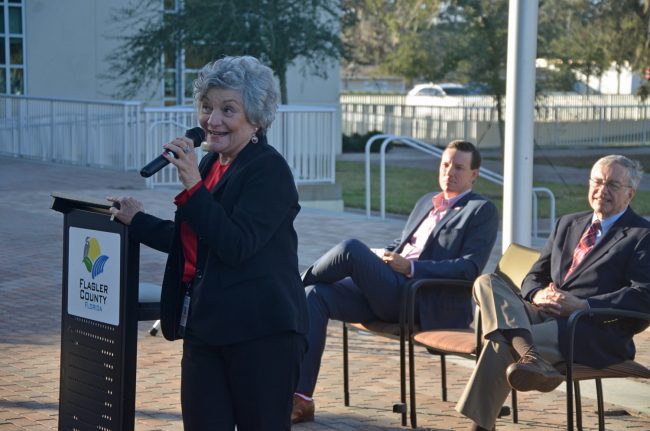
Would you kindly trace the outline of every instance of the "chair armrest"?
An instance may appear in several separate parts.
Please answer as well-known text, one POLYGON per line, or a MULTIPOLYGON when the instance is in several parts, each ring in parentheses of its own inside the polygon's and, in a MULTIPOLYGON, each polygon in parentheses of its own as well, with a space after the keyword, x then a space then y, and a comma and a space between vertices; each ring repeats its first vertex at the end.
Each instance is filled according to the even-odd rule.
POLYGON ((567 385, 572 379, 572 369, 574 354, 575 331, 579 319, 585 316, 590 316, 603 315, 617 317, 623 317, 634 318, 642 320, 650 321, 650 314, 627 310, 610 308, 593 308, 595 309, 581 310, 574 311, 569 317, 568 322, 568 345, 566 363, 566 369, 567 385))
POLYGON ((408 281, 405 285, 402 297, 403 302, 400 314, 400 324, 408 324, 408 334, 413 334, 415 317, 414 315, 415 309, 415 302, 417 294, 420 289, 434 289, 447 288, 451 287, 457 289, 466 290, 471 297, 473 282, 469 280, 449 279, 417 279, 408 281))
POLYGON ((569 316, 568 323, 568 349, 567 353, 565 374, 566 378, 566 385, 567 403, 566 407, 567 411, 567 425, 568 429, 573 429, 573 380, 573 368, 574 350, 575 332, 577 324, 580 318, 586 316, 605 315, 623 317, 635 318, 643 320, 650 321, 650 314, 619 309, 607 308, 594 308, 596 309, 580 310, 575 311, 569 316))

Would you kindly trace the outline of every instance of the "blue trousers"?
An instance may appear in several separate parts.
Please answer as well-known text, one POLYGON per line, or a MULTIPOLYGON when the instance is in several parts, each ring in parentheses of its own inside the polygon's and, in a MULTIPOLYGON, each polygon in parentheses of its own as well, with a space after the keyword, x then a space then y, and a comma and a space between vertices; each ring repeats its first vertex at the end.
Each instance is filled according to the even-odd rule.
POLYGON ((297 391, 312 397, 318 376, 323 352, 325 347, 327 325, 330 318, 345 322, 365 322, 376 320, 399 322, 399 307, 402 287, 406 280, 405 276, 393 270, 360 241, 352 239, 341 242, 326 253, 304 272, 302 277, 305 287, 309 313, 308 350, 302 364, 297 391))

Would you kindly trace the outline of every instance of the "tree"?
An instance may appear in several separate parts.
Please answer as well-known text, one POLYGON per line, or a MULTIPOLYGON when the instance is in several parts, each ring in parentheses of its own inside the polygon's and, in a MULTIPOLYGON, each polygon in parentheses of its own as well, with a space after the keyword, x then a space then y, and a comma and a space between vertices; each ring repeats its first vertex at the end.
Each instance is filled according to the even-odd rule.
POLYGON ((278 78, 282 103, 288 103, 286 74, 289 67, 299 59, 304 61, 302 72, 325 77, 327 63, 340 57, 343 47, 339 34, 340 9, 336 0, 186 0, 183 10, 172 13, 162 11, 160 0, 137 0, 135 4, 116 12, 115 20, 124 26, 120 45, 108 58, 113 70, 110 78, 120 81, 120 97, 132 97, 139 90, 161 80, 164 72, 163 57, 172 58, 178 47, 183 46, 196 63, 204 64, 226 55, 253 55, 270 67, 278 78))
POLYGON ((360 43, 352 52, 352 59, 363 62, 381 61, 376 64, 383 70, 403 77, 410 81, 419 80, 433 81, 451 79, 462 82, 475 82, 484 84, 495 97, 501 133, 503 141, 502 110, 505 88, 505 67, 507 48, 507 20, 508 0, 462 0, 434 1, 414 0, 404 1, 382 0, 357 0, 356 5, 356 15, 361 24, 351 29, 344 28, 344 40, 350 41, 354 36, 360 43), (372 35, 383 32, 389 37, 377 38, 372 35), (364 40, 380 40, 380 43, 364 44, 364 40))
POLYGON ((613 63, 617 72, 617 93, 620 93, 620 81, 622 68, 629 63, 634 63, 637 50, 635 45, 628 42, 635 39, 635 33, 639 28, 638 23, 632 13, 627 13, 622 7, 625 3, 615 2, 606 5, 603 16, 600 20, 606 33, 605 38, 607 39, 604 48, 606 58, 613 63))
POLYGON ((508 8, 508 1, 502 0, 456 0, 450 2, 449 6, 440 17, 452 35, 455 42, 447 47, 445 58, 446 69, 445 74, 453 73, 465 80, 484 83, 494 97, 497 113, 501 143, 504 142, 503 100, 505 95, 505 85, 507 50, 508 8))
POLYGON ((377 66, 379 71, 405 77, 408 81, 419 78, 435 64, 435 50, 431 50, 430 32, 434 25, 434 18, 437 14, 441 3, 441 0, 345 0, 342 5, 349 19, 343 22, 343 39, 347 42, 348 48, 345 59, 350 64, 370 65, 377 66))
POLYGON ((561 60, 564 66, 587 76, 599 76, 608 67, 613 64, 619 72, 625 64, 629 64, 633 71, 640 72, 650 63, 650 0, 544 0, 544 7, 540 7, 540 51, 542 56, 561 60))
MULTIPOLYGON (((600 76, 608 65, 610 60, 607 55, 606 48, 608 44, 608 30, 602 21, 603 13, 602 7, 603 2, 588 0, 557 0, 547 2, 547 9, 553 9, 555 21, 551 24, 551 29, 545 28, 550 23, 542 21, 539 26, 545 34, 553 33, 552 37, 547 38, 541 46, 543 54, 548 58, 557 59, 572 71, 577 72, 588 78, 592 76, 600 76)), ((590 88, 587 84, 586 89, 588 93, 590 88)))
MULTIPOLYGON (((404 77, 408 81, 449 79, 461 82, 476 82, 484 84, 495 97, 501 137, 503 141, 503 98, 505 94, 505 74, 507 54, 508 0, 448 0, 443 2, 431 0, 347 0, 356 18, 351 27, 344 27, 344 40, 358 43, 351 52, 350 60, 365 64, 374 64, 382 70, 404 77)), ((574 75, 577 71, 587 76, 598 76, 613 62, 621 67, 628 61, 637 72, 650 64, 650 0, 539 0, 538 57, 548 58, 557 65, 557 72, 545 74, 542 85, 568 91, 575 81, 574 75)))
POLYGON ((631 61, 634 69, 639 71, 650 64, 650 0, 620 0, 622 5, 633 14, 635 23, 634 38, 637 42, 635 45, 635 52, 634 57, 631 61))

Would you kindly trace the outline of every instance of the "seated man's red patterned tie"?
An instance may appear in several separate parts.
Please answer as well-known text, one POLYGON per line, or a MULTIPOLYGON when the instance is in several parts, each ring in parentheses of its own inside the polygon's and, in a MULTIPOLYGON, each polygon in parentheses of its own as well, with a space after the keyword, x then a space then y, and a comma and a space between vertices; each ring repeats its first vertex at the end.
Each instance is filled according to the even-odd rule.
POLYGON ((586 255, 593 247, 601 227, 600 221, 596 218, 582 236, 575 250, 574 251, 572 263, 568 271, 565 276, 565 281, 576 268, 579 265, 586 255))

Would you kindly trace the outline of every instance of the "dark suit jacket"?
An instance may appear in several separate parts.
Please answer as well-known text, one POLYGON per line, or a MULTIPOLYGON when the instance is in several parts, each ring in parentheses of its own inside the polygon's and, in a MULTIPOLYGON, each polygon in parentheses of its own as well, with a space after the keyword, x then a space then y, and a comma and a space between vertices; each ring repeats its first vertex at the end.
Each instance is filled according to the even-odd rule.
MULTIPOLYGON (((474 280, 483 270, 488 260, 496 239, 499 221, 497 210, 493 203, 476 193, 470 192, 459 200, 454 206, 450 208, 434 229, 414 266, 413 279, 430 278, 443 278, 467 280, 474 280)), ((418 301, 419 307, 420 323, 423 329, 431 329, 443 327, 455 327, 464 328, 468 326, 472 319, 471 295, 452 289, 424 292, 418 301)), ((410 214, 401 236, 390 248, 400 252, 422 221, 433 208, 432 197, 437 193, 433 192, 421 197, 410 214)))
MULTIPOLYGON (((617 308, 645 312, 650 312, 650 223, 629 208, 611 227, 607 233, 586 256, 583 261, 567 279, 563 281, 572 261, 573 252, 592 217, 591 211, 567 215, 560 218, 542 251, 540 257, 522 283, 522 296, 529 301, 535 291, 545 287, 552 281, 561 289, 569 291, 582 299, 587 299, 591 308, 617 308)), ((586 320, 576 328, 576 362, 598 367, 602 367, 634 357, 635 351, 632 341, 633 334, 645 328, 644 324, 628 319, 620 319, 613 322, 601 318, 586 320)), ((566 355, 566 328, 567 318, 558 318, 560 349, 566 355)))
MULTIPOLYGON (((161 292, 161 324, 164 337, 170 340, 180 338, 178 327, 184 291, 181 285, 184 261, 180 239, 180 222, 187 222, 198 237, 197 272, 193 289, 188 327, 193 336, 209 344, 222 345, 239 342, 288 331, 306 333, 308 322, 305 296, 298 270, 297 236, 292 224, 299 210, 298 195, 290 169, 282 156, 263 139, 256 144, 249 144, 240 152, 212 192, 201 186, 176 212, 174 221, 165 221, 144 213, 137 213, 132 222, 131 229, 136 239, 156 249, 169 253, 161 292)), ((202 158, 199 168, 204 178, 219 155, 211 153, 202 158)))

